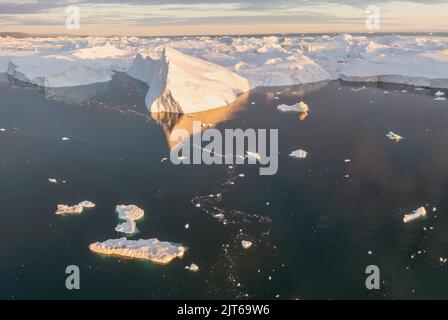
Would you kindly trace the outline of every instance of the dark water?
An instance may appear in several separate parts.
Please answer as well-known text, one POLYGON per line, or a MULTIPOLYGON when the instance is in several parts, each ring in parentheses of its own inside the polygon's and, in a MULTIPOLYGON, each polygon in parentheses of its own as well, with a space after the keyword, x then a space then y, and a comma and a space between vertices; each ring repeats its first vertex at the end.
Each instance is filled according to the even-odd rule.
POLYGON ((259 176, 257 166, 174 166, 168 161, 160 162, 169 152, 165 134, 188 118, 161 124, 151 118, 144 106, 145 86, 120 74, 112 82, 74 89, 45 90, 12 83, 4 76, 0 81, 0 127, 7 130, 0 133, 0 202, 1 232, 0 298, 77 298, 214 299, 218 298, 347 299, 448 298, 448 264, 439 263, 439 257, 448 257, 448 103, 433 101, 434 90, 416 91, 411 87, 387 86, 390 95, 383 94, 385 88, 374 85, 359 91, 351 89, 363 87, 340 82, 288 88, 258 89, 245 96, 232 109, 199 116, 213 120, 217 128, 279 128, 279 172, 273 176, 259 176), (132 203, 146 209, 145 219, 138 223, 139 233, 134 238, 157 238, 186 245, 188 250, 184 258, 163 266, 140 261, 98 256, 88 250, 89 243, 118 237, 114 230, 118 221, 114 209, 116 205, 132 203), (58 203, 74 204, 83 200, 94 201, 98 207, 79 216, 57 216, 53 214, 58 203), (301 100, 309 104, 311 113, 303 122, 294 114, 280 113, 274 108, 281 103, 291 104, 301 100), (65 268, 73 263, 81 269, 81 291, 65 290, 65 268), (365 287, 365 267, 377 264, 381 271, 381 290, 368 291, 365 287), (423 205, 438 208, 425 219, 406 224, 402 222, 403 215, 423 205), (299 147, 310 152, 307 160, 294 160, 287 155, 299 147), (396 144, 384 137, 390 129, 407 138, 396 144), (66 184, 51 185, 46 180, 51 177, 66 179, 66 184), (194 261, 201 270, 195 274, 183 268, 194 261), (242 250, 241 239, 254 241, 251 250, 242 250), (227 223, 212 217, 217 211, 225 214, 227 223), (67 142, 60 140, 64 136, 72 138, 67 142), (219 193, 221 198, 210 197, 219 193))

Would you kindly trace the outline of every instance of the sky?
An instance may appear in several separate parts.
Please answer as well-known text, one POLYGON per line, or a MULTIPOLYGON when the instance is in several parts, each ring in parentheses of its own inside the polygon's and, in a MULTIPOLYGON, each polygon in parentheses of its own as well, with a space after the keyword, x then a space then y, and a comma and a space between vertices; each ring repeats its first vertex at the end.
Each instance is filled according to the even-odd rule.
POLYGON ((332 0, 110 0, 0 0, 0 32, 20 32, 45 34, 52 33, 63 33, 77 35, 146 35, 150 36, 179 35, 247 34, 334 32, 448 32, 448 1, 431 0, 409 1, 378 0, 374 1, 332 0), (79 9, 79 30, 76 23, 76 13, 79 9), (367 19, 379 24, 366 24, 367 19))

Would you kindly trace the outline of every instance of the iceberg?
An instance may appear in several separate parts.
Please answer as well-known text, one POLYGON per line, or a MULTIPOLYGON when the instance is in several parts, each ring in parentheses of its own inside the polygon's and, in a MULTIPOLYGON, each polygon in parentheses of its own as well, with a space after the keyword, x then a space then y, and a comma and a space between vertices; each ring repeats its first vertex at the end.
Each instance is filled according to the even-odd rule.
POLYGON ((85 209, 92 208, 96 207, 94 203, 89 201, 84 201, 76 205, 72 206, 71 206, 60 204, 57 207, 57 211, 54 213, 57 215, 78 214, 81 214, 84 210, 85 209))
POLYGON ((423 207, 421 207, 413 211, 413 213, 404 215, 403 220, 404 223, 407 223, 425 216, 427 215, 427 212, 425 208, 423 207))
MULTIPOLYGON (((136 77, 143 78, 148 77, 147 84, 150 86, 145 100, 150 112, 191 113, 203 111, 225 106, 237 100, 237 95, 249 90, 249 85, 247 80, 225 68, 204 60, 184 54, 172 48, 166 47, 163 52, 159 60, 149 60, 144 61, 138 56, 138 60, 146 66, 147 72, 142 72, 136 77)), ((133 70, 131 74, 137 74, 133 70)))
POLYGON ((199 270, 199 269, 198 265, 197 265, 193 263, 189 266, 186 266, 185 269, 193 272, 198 272, 199 270))
POLYGON ((278 106, 277 107, 278 110, 284 112, 292 112, 307 113, 309 110, 309 108, 307 104, 301 101, 301 102, 298 103, 290 106, 285 104, 282 104, 278 106))
POLYGON ((93 252, 105 255, 118 256, 122 257, 140 259, 150 261, 159 264, 167 264, 176 258, 182 258, 185 252, 186 248, 181 245, 173 244, 169 242, 164 242, 157 239, 149 239, 129 240, 124 237, 117 239, 110 239, 103 242, 96 242, 89 245, 89 249, 93 252))
POLYGON ((252 242, 251 241, 243 240, 242 239, 241 245, 242 243, 242 247, 245 249, 249 249, 252 245, 252 242))
POLYGON ((398 142, 402 140, 403 138, 403 137, 391 131, 390 131, 385 135, 391 140, 395 140, 393 141, 398 142))
POLYGON ((305 151, 301 149, 294 151, 289 154, 290 157, 298 159, 304 159, 306 158, 308 153, 305 151))
POLYGON ((116 226, 115 231, 128 234, 134 234, 136 231, 136 222, 134 221, 141 219, 144 215, 144 211, 138 207, 134 205, 119 205, 115 207, 118 214, 118 218, 125 221, 116 226))

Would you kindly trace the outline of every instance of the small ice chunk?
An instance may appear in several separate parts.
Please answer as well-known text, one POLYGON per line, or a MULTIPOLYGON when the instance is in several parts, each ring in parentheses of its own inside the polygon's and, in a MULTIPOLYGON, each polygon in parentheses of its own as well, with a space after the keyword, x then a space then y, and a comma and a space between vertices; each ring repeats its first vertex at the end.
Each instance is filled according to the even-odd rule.
POLYGON ((6 132, 6 129, 4 128, 0 128, 0 132, 6 132))
POLYGON ((391 140, 395 140, 393 141, 398 142, 403 139, 403 137, 391 131, 388 131, 390 132, 385 135, 391 140))
POLYGON ((238 176, 242 178, 245 177, 245 174, 239 174, 238 176))
POLYGON ((186 229, 189 229, 190 227, 190 225, 188 223, 184 225, 185 230, 186 229))
POLYGON ((250 241, 245 240, 241 241, 242 246, 244 249, 248 249, 252 246, 252 242, 250 241))
POLYGON ((165 157, 161 159, 161 162, 163 162, 169 159, 166 157, 165 157))
POLYGON ((421 207, 413 211, 413 213, 411 214, 404 215, 403 220, 404 223, 408 223, 409 222, 425 216, 426 216, 427 212, 425 208, 423 207, 421 207))
POLYGON ((60 140, 64 141, 68 141, 71 139, 67 137, 64 137, 60 140))
POLYGON ((446 98, 441 96, 439 97, 437 97, 432 100, 436 101, 446 101, 446 98))
POLYGON ((252 160, 258 161, 262 158, 261 157, 258 153, 249 151, 246 151, 247 155, 248 158, 252 160))
POLYGON ((436 97, 441 97, 445 95, 445 93, 441 91, 437 91, 435 94, 436 97))
POLYGON ((289 155, 290 157, 298 159, 304 159, 306 158, 308 153, 305 151, 301 149, 294 151, 292 151, 289 155))
POLYGON ((277 107, 278 110, 284 112, 292 112, 307 113, 309 110, 309 108, 307 104, 301 101, 301 102, 298 103, 290 106, 285 104, 282 104, 278 106, 277 107))
POLYGON ((54 213, 57 215, 76 214, 81 214, 84 210, 85 209, 90 208, 94 208, 95 206, 96 205, 92 202, 88 201, 84 201, 76 205, 72 206, 71 206, 60 204, 57 207, 57 211, 54 213))
POLYGON ((198 272, 199 270, 199 269, 198 265, 197 265, 193 263, 189 266, 186 266, 185 269, 193 272, 198 272))
POLYGON ((48 178, 49 183, 54 184, 58 184, 58 180, 55 178, 48 178))
POLYGON ((345 159, 344 162, 346 163, 350 163, 351 161, 351 159, 345 159))
POLYGON ((169 242, 164 242, 157 239, 149 239, 129 240, 125 237, 117 239, 110 239, 103 242, 96 242, 89 245, 89 249, 93 252, 106 255, 120 256, 123 257, 141 259, 151 261, 155 263, 166 264, 170 262, 174 259, 183 257, 186 248, 181 245, 173 244, 169 242))

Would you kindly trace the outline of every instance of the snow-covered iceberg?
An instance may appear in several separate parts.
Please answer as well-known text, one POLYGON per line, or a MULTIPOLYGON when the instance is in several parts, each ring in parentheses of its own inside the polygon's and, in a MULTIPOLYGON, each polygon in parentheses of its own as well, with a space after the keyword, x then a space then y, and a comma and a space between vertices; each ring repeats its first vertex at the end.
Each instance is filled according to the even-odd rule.
POLYGON ((144 214, 144 210, 134 205, 119 205, 116 207, 116 211, 118 214, 118 218, 125 221, 116 226, 115 231, 128 234, 132 234, 136 232, 136 220, 143 218, 144 214))
POLYGON ((89 245, 89 249, 93 252, 105 255, 109 255, 146 260, 160 264, 167 264, 176 258, 182 258, 186 249, 182 245, 178 245, 167 242, 160 241, 157 239, 151 239, 129 240, 126 238, 121 238, 119 239, 110 239, 103 242, 96 242, 89 245))
MULTIPOLYGON (((148 78, 147 82, 150 87, 145 100, 150 112, 192 113, 203 111, 225 106, 233 102, 237 99, 238 94, 249 90, 249 85, 247 80, 225 68, 198 58, 186 55, 174 49, 167 47, 163 52, 160 60, 144 60, 140 57, 137 58, 136 64, 141 64, 149 71, 140 73, 136 76, 141 79, 148 78)), ((133 71, 130 74, 135 76, 137 72, 133 71)), ((135 65, 132 70, 136 69, 135 65)))
POLYGON ((413 213, 404 215, 403 220, 404 223, 407 223, 412 221, 426 216, 427 214, 427 212, 425 208, 423 207, 421 207, 413 211, 413 213))

